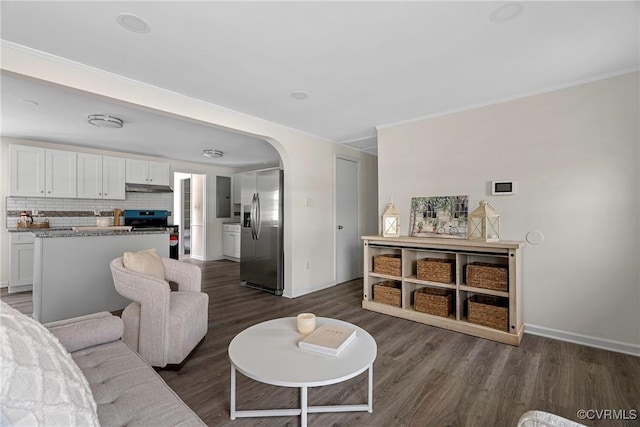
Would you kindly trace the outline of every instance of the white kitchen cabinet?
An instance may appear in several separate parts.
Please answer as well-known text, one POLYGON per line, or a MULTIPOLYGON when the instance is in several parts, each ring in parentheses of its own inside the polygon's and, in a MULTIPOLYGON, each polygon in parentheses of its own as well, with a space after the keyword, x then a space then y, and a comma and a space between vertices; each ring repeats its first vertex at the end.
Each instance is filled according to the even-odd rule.
POLYGON ((239 261, 240 257, 240 224, 223 224, 223 231, 222 235, 223 239, 223 256, 228 259, 235 261, 239 261))
POLYGON ((126 183, 141 184, 162 185, 169 186, 170 184, 170 165, 165 163, 133 159, 126 159, 126 183))
POLYGON ((45 193, 45 149, 37 147, 17 145, 9 144, 10 158, 10 196, 40 197, 44 197, 45 193))
POLYGON ((11 247, 10 260, 11 269, 10 273, 9 288, 9 293, 27 291, 32 290, 33 278, 34 252, 34 235, 29 232, 12 232, 10 236, 11 247))
POLYGON ((114 199, 125 200, 125 159, 116 157, 104 156, 82 153, 78 153, 77 157, 78 167, 78 174, 77 178, 78 188, 78 198, 101 199, 114 199))
POLYGON ((103 156, 102 163, 102 178, 103 198, 108 199, 112 199, 125 200, 126 196, 125 190, 126 162, 124 158, 113 157, 109 156, 103 156))
POLYGON ((77 154, 74 152, 59 150, 45 149, 45 185, 46 197, 59 198, 77 198, 77 154))
POLYGON ((39 197, 66 198, 76 198, 76 153, 68 151, 49 149, 39 147, 15 145, 9 145, 10 153, 10 196, 39 197))
POLYGON ((149 183, 155 185, 164 185, 168 186, 171 184, 170 179, 170 165, 167 163, 148 161, 149 179, 149 183))

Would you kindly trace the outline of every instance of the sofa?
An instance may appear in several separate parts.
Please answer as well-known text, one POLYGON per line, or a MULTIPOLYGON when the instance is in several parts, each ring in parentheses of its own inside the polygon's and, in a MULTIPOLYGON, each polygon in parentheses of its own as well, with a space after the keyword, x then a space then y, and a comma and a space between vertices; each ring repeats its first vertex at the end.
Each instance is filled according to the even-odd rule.
POLYGON ((56 426, 60 425, 89 426, 205 426, 204 422, 173 392, 155 370, 121 340, 123 326, 121 318, 105 312, 50 323, 43 325, 10 307, 5 302, 0 302, 0 350, 1 360, 0 425, 56 426))

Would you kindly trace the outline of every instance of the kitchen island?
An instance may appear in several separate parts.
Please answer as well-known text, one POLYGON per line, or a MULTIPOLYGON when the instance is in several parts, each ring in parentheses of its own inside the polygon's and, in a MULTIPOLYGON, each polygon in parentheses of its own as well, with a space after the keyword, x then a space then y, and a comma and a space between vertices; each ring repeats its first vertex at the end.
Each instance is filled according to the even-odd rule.
POLYGON ((122 309, 131 302, 117 293, 114 286, 109 264, 112 259, 122 256, 125 251, 131 252, 151 248, 155 248, 160 256, 169 257, 169 231, 105 231, 33 230, 35 237, 33 291, 33 318, 43 323, 103 311, 114 311, 122 309))

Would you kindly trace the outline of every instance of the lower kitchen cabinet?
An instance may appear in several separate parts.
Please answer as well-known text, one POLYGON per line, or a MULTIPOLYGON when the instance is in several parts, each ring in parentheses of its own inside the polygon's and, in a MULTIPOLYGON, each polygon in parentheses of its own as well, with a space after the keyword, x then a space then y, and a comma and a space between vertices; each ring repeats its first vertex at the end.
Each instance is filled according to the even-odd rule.
POLYGON ((33 234, 29 232, 14 232, 10 234, 11 249, 10 260, 11 267, 8 291, 12 293, 32 290, 33 278, 34 254, 34 242, 35 238, 33 234))
POLYGON ((486 242, 457 239, 439 239, 403 237, 363 236, 364 252, 363 308, 370 310, 512 345, 519 345, 524 331, 522 308, 522 252, 523 242, 517 241, 486 242))
POLYGON ((240 261, 240 224, 223 224, 223 256, 227 259, 234 261, 240 261))

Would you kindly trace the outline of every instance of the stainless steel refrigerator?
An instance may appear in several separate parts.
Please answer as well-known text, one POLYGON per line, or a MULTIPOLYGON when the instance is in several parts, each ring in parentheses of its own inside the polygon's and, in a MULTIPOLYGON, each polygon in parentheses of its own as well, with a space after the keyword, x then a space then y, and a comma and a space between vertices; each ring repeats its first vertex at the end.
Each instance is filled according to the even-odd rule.
POLYGON ((284 287, 283 242, 283 172, 279 169, 273 169, 256 172, 240 174, 241 188, 241 221, 242 219, 240 274, 241 284, 274 293, 276 295, 282 295, 284 287))

